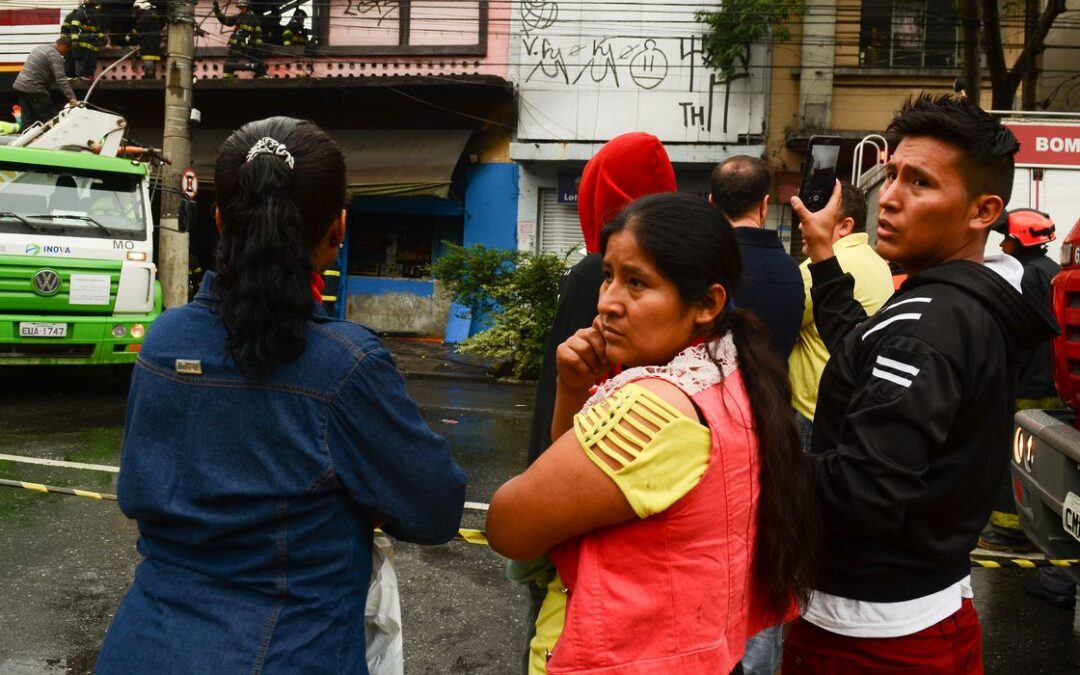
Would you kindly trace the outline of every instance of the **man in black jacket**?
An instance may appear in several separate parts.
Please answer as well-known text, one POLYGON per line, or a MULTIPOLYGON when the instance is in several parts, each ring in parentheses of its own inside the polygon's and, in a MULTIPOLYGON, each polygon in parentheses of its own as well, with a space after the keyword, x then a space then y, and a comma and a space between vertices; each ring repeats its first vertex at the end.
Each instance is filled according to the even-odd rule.
POLYGON ((801 328, 805 291, 799 266, 786 251, 776 230, 765 227, 769 206, 771 178, 766 162, 759 158, 738 154, 717 165, 711 173, 709 202, 721 210, 733 226, 743 263, 743 274, 734 296, 736 306, 749 310, 759 317, 767 327, 773 350, 783 363, 787 363, 801 328))
POLYGON ((972 602, 969 555, 990 512, 1007 457, 998 450, 1010 440, 1020 349, 1033 347, 1058 330, 1047 309, 1021 295, 1022 266, 1009 255, 983 256, 987 234, 1011 194, 1017 140, 997 119, 959 99, 921 96, 907 103, 887 129, 895 152, 886 165, 886 178, 879 195, 877 250, 884 259, 898 262, 909 276, 891 300, 871 318, 852 297, 853 281, 834 260, 830 238, 840 198, 839 184, 827 208, 812 214, 793 198, 810 254, 815 322, 832 356, 821 380, 811 453, 826 535, 823 571, 813 597, 786 639, 783 673, 867 672, 982 673, 981 629, 972 602))

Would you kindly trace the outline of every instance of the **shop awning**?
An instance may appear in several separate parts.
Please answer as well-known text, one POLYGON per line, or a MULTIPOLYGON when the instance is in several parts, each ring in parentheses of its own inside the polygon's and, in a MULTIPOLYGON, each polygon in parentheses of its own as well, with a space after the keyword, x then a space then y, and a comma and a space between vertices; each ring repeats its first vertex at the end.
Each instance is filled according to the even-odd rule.
MULTIPOLYGON (((473 131, 469 129, 427 130, 328 130, 345 152, 348 189, 351 196, 422 196, 448 198, 452 174, 473 131)), ((193 143, 193 166, 201 182, 212 183, 214 162, 219 148, 230 132, 217 129, 200 129, 195 132, 193 143)))

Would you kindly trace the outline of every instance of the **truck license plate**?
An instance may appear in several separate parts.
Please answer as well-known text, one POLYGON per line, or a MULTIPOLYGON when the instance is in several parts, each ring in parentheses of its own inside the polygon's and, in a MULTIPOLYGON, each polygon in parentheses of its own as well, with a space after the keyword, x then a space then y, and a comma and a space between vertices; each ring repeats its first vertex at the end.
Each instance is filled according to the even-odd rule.
POLYGON ((62 323, 23 322, 19 322, 19 337, 66 337, 67 333, 67 323, 62 323))
POLYGON ((1064 501, 1062 516, 1063 529, 1080 542, 1080 496, 1072 492, 1068 492, 1064 501))

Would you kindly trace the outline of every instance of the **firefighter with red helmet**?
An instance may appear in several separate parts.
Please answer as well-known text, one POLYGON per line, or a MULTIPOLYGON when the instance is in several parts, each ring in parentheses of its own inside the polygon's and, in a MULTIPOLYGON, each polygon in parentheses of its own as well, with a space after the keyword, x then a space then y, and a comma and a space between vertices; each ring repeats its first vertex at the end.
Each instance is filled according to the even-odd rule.
MULTIPOLYGON (((992 228, 1004 236, 1001 246, 1002 251, 1020 261, 1024 270, 1021 285, 1023 294, 1049 306, 1052 279, 1060 270, 1060 266, 1046 254, 1046 245, 1056 238, 1055 225, 1047 214, 1034 209, 1020 208, 1004 214, 992 228)), ((1036 348, 1022 354, 1016 405, 1016 410, 1059 408, 1063 406, 1057 395, 1053 379, 1050 340, 1036 348)), ((979 539, 979 545, 987 549, 1012 552, 1035 550, 1022 531, 1014 502, 1010 476, 1006 471, 991 515, 990 526, 979 539)))

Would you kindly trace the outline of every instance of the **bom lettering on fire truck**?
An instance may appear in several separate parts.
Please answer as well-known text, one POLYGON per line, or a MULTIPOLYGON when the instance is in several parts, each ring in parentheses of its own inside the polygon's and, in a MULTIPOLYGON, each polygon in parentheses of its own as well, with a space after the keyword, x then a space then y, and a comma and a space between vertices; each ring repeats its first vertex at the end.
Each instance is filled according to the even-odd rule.
POLYGON ((1035 143, 1037 152, 1051 152, 1060 153, 1064 152, 1071 153, 1080 153, 1080 137, 1054 137, 1036 136, 1035 143))

